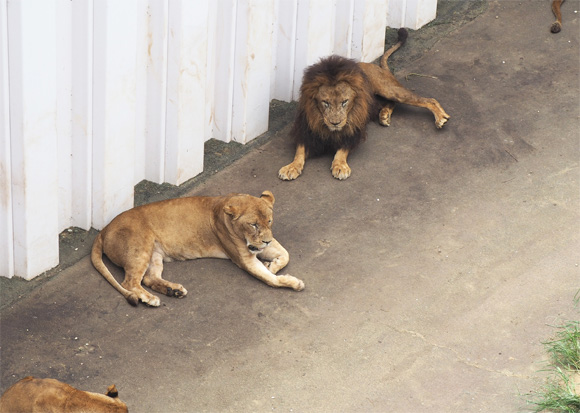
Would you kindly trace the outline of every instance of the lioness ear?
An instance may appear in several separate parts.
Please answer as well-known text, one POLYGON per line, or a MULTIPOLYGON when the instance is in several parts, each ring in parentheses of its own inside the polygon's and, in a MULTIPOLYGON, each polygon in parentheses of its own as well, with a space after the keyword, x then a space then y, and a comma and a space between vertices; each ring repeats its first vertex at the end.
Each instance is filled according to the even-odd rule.
POLYGON ((270 191, 266 190, 261 194, 260 198, 262 198, 266 200, 272 204, 270 205, 274 205, 275 199, 273 193, 270 191))
POLYGON ((118 396, 118 392, 114 383, 108 387, 106 395, 112 398, 117 398, 118 396))
POLYGON ((232 217, 232 219, 237 220, 235 219, 239 218, 239 212, 237 207, 233 205, 226 205, 224 208, 224 212, 228 215, 232 217))

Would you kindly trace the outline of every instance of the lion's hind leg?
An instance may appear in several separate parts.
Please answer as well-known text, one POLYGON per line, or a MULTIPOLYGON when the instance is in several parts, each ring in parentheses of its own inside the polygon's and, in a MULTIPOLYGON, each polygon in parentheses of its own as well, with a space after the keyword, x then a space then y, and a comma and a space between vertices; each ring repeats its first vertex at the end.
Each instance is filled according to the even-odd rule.
POLYGON ((390 92, 383 94, 379 90, 376 93, 390 100, 400 103, 411 105, 413 106, 426 108, 432 112, 435 118, 435 124, 437 128, 442 128, 450 117, 444 110, 437 100, 433 98, 426 98, 419 96, 400 85, 392 85, 390 92))
MULTIPOLYGON (((393 75, 387 70, 373 64, 367 63, 358 63, 368 77, 375 94, 384 99, 391 101, 429 109, 435 117, 435 123, 437 128, 441 128, 447 121, 450 117, 443 109, 437 100, 430 98, 425 98, 418 95, 401 85, 393 75)), ((388 108, 384 115, 388 114, 388 108)))
POLYGON ((163 269, 163 255, 158 251, 154 251, 151 258, 148 268, 143 278, 143 284, 157 292, 164 294, 171 297, 183 298, 187 295, 187 291, 181 284, 177 284, 163 279, 161 276, 163 269))
POLYGON ((275 274, 287 265, 289 261, 289 255, 286 249, 277 241, 274 238, 272 241, 264 251, 258 254, 258 258, 261 260, 265 267, 269 269, 273 274, 275 274))
POLYGON ((395 86, 390 94, 381 95, 386 98, 393 101, 418 107, 422 107, 430 110, 433 114, 435 118, 435 124, 437 128, 442 128, 450 117, 444 110, 437 100, 432 98, 425 98, 417 95, 401 86, 395 86))
POLYGON ((138 260, 125 266, 125 278, 121 285, 126 289, 136 294, 140 301, 150 306, 156 307, 160 305, 160 299, 147 291, 142 287, 141 283, 148 268, 148 261, 146 256, 144 260, 138 260))

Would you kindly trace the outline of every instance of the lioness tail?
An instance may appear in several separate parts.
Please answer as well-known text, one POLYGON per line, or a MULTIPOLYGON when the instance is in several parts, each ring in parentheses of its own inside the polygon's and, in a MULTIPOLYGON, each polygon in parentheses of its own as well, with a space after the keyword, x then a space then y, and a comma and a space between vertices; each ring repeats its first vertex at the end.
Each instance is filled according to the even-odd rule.
POLYGON ((385 52, 381 58, 380 62, 380 66, 384 69, 389 69, 387 61, 390 56, 391 55, 402 46, 404 45, 407 39, 408 35, 408 31, 404 28, 400 28, 398 31, 398 39, 397 43, 390 48, 385 52))
POLYGON ((119 284, 113 276, 105 265, 102 259, 103 249, 103 245, 102 232, 97 235, 97 237, 93 245, 91 256, 91 260, 94 266, 109 283, 122 294, 131 305, 136 306, 138 305, 139 299, 135 293, 129 291, 119 284))

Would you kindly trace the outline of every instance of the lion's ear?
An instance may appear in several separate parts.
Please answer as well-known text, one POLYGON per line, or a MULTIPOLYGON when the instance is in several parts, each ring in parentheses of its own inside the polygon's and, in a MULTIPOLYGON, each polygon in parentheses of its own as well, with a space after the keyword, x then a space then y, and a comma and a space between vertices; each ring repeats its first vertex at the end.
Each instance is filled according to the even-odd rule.
POLYGON ((266 190, 261 194, 260 198, 264 199, 269 202, 273 207, 275 200, 273 193, 270 191, 266 190))
POLYGON ((229 204, 224 207, 224 211, 227 215, 231 216, 234 220, 238 218, 240 214, 238 209, 236 206, 229 204))
POLYGON ((106 395, 112 398, 117 398, 118 396, 118 391, 114 383, 107 388, 107 392, 106 395))

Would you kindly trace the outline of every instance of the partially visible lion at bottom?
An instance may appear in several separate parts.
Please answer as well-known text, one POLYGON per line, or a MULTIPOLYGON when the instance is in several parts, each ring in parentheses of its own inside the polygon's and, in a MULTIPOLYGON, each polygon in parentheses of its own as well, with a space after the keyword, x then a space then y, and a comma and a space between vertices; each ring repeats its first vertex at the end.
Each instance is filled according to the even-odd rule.
POLYGON ((405 43, 408 34, 405 29, 399 29, 397 43, 384 53, 379 66, 371 63, 357 63, 353 60, 338 56, 331 56, 305 69, 300 92, 297 115, 291 134, 297 146, 293 162, 281 168, 278 175, 281 180, 292 180, 301 175, 306 157, 331 152, 336 152, 331 166, 332 176, 341 180, 348 178, 352 174, 347 159, 350 151, 366 138, 366 126, 371 118, 378 118, 379 124, 389 127, 393 110, 396 102, 427 108, 434 114, 436 127, 441 129, 450 117, 435 99, 420 97, 402 86, 391 73, 387 64, 388 57, 405 43))
POLYGON ((160 306, 160 299, 143 288, 141 283, 160 293, 180 298, 186 296, 187 291, 183 286, 162 279, 163 262, 201 258, 218 258, 229 259, 256 278, 273 287, 288 287, 300 292, 305 287, 302 281, 290 275, 274 275, 289 263, 289 254, 272 235, 273 209, 275 199, 271 191, 264 191, 259 198, 244 194, 234 194, 218 197, 187 197, 161 201, 133 208, 119 215, 99 233, 93 244, 91 256, 94 267, 134 306, 140 301, 150 306, 160 306), (121 285, 116 281, 101 259, 103 252, 113 263, 125 269, 125 278, 121 285))
POLYGON ((79 390, 67 384, 54 379, 43 379, 31 377, 25 377, 7 389, 0 399, 0 413, 124 413, 128 412, 127 406, 118 397, 118 392, 114 384, 108 387, 106 395, 79 390))

